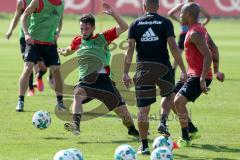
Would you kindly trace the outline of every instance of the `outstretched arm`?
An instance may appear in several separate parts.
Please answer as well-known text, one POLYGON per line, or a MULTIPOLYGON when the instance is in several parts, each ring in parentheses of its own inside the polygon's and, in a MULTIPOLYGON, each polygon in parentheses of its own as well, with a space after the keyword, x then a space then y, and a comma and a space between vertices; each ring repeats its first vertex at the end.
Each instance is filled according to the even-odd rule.
POLYGON ((118 24, 118 26, 116 28, 117 36, 118 36, 124 32, 127 31, 128 27, 128 25, 121 17, 118 13, 114 11, 112 7, 108 4, 104 2, 103 5, 102 3, 104 9, 104 13, 105 13, 112 16, 118 24))
POLYGON ((22 14, 22 10, 23 6, 22 1, 18 1, 17 3, 17 7, 13 18, 9 27, 9 29, 7 33, 5 34, 6 38, 6 39, 10 39, 11 36, 13 31, 16 27, 20 18, 22 14))
POLYGON ((209 24, 209 22, 211 18, 210 14, 202 7, 200 7, 200 11, 205 18, 204 23, 203 21, 203 25, 206 25, 208 22, 209 24))
POLYGON ((168 17, 169 16, 176 21, 180 23, 181 23, 181 21, 177 15, 176 14, 180 12, 183 5, 181 2, 180 5, 179 3, 176 7, 172 8, 168 13, 168 17))
POLYGON ((72 50, 70 45, 69 47, 65 48, 60 48, 58 49, 58 53, 63 56, 68 56, 74 53, 75 51, 76 50, 72 50))

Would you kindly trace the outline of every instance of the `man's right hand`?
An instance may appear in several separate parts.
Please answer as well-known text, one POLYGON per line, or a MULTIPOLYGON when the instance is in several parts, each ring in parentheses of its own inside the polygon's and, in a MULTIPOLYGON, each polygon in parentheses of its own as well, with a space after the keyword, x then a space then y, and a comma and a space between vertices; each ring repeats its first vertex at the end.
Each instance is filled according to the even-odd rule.
POLYGON ((9 31, 5 34, 5 38, 9 40, 11 38, 12 34, 13 33, 9 31))
POLYGON ((202 91, 204 94, 208 94, 208 91, 211 89, 207 87, 205 79, 200 78, 200 87, 202 91))
POLYGON ((225 74, 221 72, 217 72, 216 74, 215 72, 215 75, 218 81, 223 82, 224 82, 225 78, 225 74))
POLYGON ((122 78, 122 82, 128 89, 132 83, 132 80, 128 74, 129 73, 124 73, 122 78))
POLYGON ((186 82, 188 78, 187 73, 185 72, 181 72, 180 79, 181 82, 186 82))
POLYGON ((28 34, 25 35, 25 40, 27 44, 34 44, 34 39, 33 41, 32 37, 28 34))
POLYGON ((63 56, 66 56, 66 49, 64 48, 58 48, 58 53, 63 56))

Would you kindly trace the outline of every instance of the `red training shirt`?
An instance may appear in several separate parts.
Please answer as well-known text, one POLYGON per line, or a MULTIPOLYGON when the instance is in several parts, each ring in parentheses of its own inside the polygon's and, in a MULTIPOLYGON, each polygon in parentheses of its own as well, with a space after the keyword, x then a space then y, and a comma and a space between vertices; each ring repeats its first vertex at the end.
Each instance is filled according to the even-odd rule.
MULTIPOLYGON (((195 45, 191 42, 190 37, 192 33, 197 32, 203 35, 207 44, 209 44, 209 38, 208 33, 206 29, 202 24, 198 23, 190 27, 188 31, 185 40, 185 44, 184 42, 185 48, 186 58, 188 65, 188 75, 198 77, 200 77, 202 73, 203 65, 203 56, 195 45)), ((207 79, 212 79, 213 73, 212 75, 212 70, 210 67, 207 77, 207 79)))

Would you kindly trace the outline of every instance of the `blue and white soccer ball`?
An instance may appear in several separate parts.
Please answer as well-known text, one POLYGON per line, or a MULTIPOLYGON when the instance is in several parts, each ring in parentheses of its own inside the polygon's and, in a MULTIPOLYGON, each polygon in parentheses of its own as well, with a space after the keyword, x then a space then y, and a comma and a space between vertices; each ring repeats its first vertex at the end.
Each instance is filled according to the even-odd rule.
POLYGON ((153 143, 153 147, 152 145, 153 149, 155 149, 159 147, 167 147, 171 152, 173 149, 173 141, 169 138, 171 137, 158 136, 160 137, 155 138, 154 142, 153 143))
POLYGON ((35 113, 32 118, 32 122, 35 127, 39 129, 45 129, 49 127, 51 123, 51 120, 50 113, 45 111, 39 111, 35 113))
POLYGON ((136 160, 137 158, 137 154, 134 148, 129 145, 125 144, 120 146, 115 150, 115 152, 114 159, 117 160, 136 160))
POLYGON ((71 152, 74 156, 74 160, 84 160, 84 159, 83 155, 81 151, 75 148, 72 148, 65 150, 71 152))
POLYGON ((74 154, 69 151, 65 150, 60 150, 62 151, 57 152, 54 157, 53 160, 78 160, 74 158, 74 154))
POLYGON ((171 151, 166 147, 158 147, 160 148, 156 148, 152 153, 151 156, 151 160, 173 160, 173 156, 171 151))

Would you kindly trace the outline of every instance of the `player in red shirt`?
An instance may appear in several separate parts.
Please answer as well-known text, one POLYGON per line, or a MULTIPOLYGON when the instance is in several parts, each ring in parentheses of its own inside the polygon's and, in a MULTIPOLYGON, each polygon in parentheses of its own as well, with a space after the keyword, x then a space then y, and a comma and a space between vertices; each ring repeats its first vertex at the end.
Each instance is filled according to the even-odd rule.
POLYGON ((187 3, 182 9, 181 14, 182 22, 188 25, 189 29, 186 36, 185 42, 186 54, 186 58, 188 65, 188 79, 185 83, 181 82, 177 83, 175 91, 177 93, 175 97, 174 104, 175 104, 182 130, 182 136, 178 143, 179 147, 186 147, 191 145, 191 140, 194 139, 194 134, 192 138, 191 132, 189 129, 189 116, 188 112, 186 108, 186 104, 190 101, 194 102, 201 94, 202 92, 207 94, 209 90, 208 86, 209 86, 212 80, 213 75, 211 67, 212 61, 214 65, 214 72, 218 80, 224 82, 224 74, 219 71, 219 56, 218 49, 205 28, 202 24, 198 23, 200 8, 196 3, 187 3))
MULTIPOLYGON (((168 17, 169 15, 172 19, 181 24, 181 29, 178 41, 178 46, 180 50, 181 53, 181 55, 184 49, 184 42, 188 28, 187 24, 182 23, 179 17, 177 16, 180 12, 183 6, 188 3, 195 2, 195 0, 187 0, 186 2, 182 2, 178 4, 168 12, 168 17)), ((207 25, 211 18, 209 14, 203 7, 198 4, 200 8, 200 12, 203 17, 205 17, 204 21, 202 23, 203 25, 207 25)), ((173 63, 173 69, 174 73, 175 73, 177 66, 177 64, 175 60, 173 63)))

